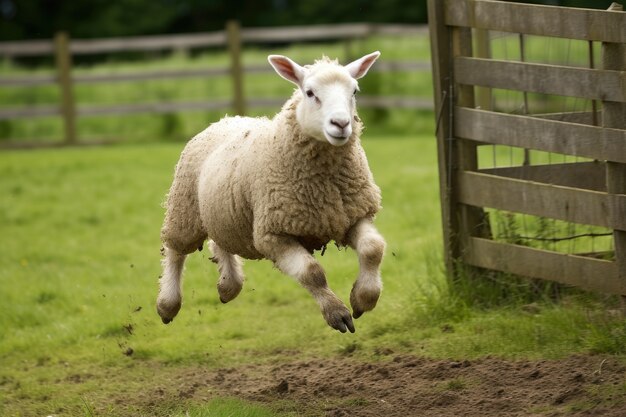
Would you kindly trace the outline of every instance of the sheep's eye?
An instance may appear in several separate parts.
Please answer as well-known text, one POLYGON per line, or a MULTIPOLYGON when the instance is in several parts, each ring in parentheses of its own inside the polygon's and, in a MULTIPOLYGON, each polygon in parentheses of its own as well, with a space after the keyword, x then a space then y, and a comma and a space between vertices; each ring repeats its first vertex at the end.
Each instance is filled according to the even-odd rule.
POLYGON ((310 89, 306 91, 307 98, 308 97, 313 97, 315 96, 312 90, 311 91, 310 89))
POLYGON ((353 93, 353 95, 356 95, 357 93, 357 89, 355 89, 353 93))

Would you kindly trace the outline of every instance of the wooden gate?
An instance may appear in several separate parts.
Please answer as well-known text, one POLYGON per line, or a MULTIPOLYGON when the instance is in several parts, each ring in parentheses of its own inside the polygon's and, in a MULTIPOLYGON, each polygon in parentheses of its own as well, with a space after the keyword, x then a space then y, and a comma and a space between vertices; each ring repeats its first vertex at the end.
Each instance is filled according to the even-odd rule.
POLYGON ((613 294, 626 295, 626 14, 620 5, 614 3, 608 11, 535 5, 491 0, 428 0, 437 129, 438 151, 446 266, 451 274, 462 264, 524 276, 550 280, 613 294), (527 60, 525 45, 530 37, 541 37, 546 42, 579 42, 588 45, 588 59, 584 62, 554 64, 527 60), (549 222, 574 232, 567 236, 542 237, 537 227, 508 240, 494 232, 497 213, 505 213, 506 219, 535 219, 540 225, 549 222), (587 111, 568 111, 549 114, 548 96, 571 97, 591 103, 587 111), (515 37, 520 52, 512 59, 492 56, 490 41, 499 36, 515 37), (485 166, 484 147, 491 147, 494 156, 504 148, 524 156, 504 166, 485 166), (611 240, 608 250, 576 250, 575 239, 593 239, 602 235, 611 240), (503 91, 520 93, 521 106, 513 111, 493 104, 503 91), (568 239, 569 251, 554 242, 568 239))

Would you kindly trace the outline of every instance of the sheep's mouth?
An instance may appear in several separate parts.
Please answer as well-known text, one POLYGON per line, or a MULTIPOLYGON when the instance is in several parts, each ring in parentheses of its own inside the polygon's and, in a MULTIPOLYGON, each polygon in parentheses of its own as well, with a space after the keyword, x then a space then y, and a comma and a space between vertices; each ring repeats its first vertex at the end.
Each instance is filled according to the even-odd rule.
POLYGON ((331 134, 327 132, 324 133, 326 133, 326 137, 329 143, 335 146, 341 146, 348 142, 349 136, 336 136, 331 134))

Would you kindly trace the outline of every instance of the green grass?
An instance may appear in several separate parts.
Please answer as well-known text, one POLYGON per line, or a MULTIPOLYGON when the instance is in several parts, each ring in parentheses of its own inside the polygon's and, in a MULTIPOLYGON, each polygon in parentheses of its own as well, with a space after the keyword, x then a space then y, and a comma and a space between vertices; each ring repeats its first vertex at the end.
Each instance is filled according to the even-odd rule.
MULTIPOLYGON (((119 415, 122 405, 111 405, 111 399, 140 401, 144 392, 161 389, 172 369, 234 366, 242 364, 285 360, 282 352, 294 352, 294 358, 350 356, 366 360, 382 360, 381 352, 405 353, 438 358, 468 359, 491 355, 509 358, 557 358, 576 353, 598 353, 622 355, 626 354, 626 322, 618 313, 618 300, 569 290, 536 292, 530 282, 490 273, 449 283, 443 272, 436 147, 432 113, 403 110, 383 111, 361 110, 367 129, 364 143, 375 178, 383 192, 383 209, 375 222, 389 244, 383 266, 384 292, 377 308, 356 321, 356 334, 340 334, 327 327, 314 301, 297 283, 276 271, 267 261, 245 263, 247 278, 242 295, 227 305, 220 304, 216 289, 217 272, 206 250, 189 257, 185 274, 183 310, 171 325, 162 325, 154 307, 160 271, 159 231, 163 215, 161 204, 170 183, 182 142, 221 116, 222 112, 80 118, 78 127, 82 139, 121 138, 127 143, 108 147, 0 152, 0 361, 0 414, 10 416, 51 415, 119 415), (429 132, 409 136, 406 132, 429 132)), ((80 105, 224 98, 231 94, 228 78, 75 86, 80 105)), ((203 404, 182 401, 127 406, 125 415, 177 416, 230 415, 291 415, 276 409, 230 399, 210 398, 203 404)), ((112 61, 95 65, 78 64, 78 74, 227 66, 227 54, 215 51, 193 56, 175 55, 138 62, 112 61)), ((361 81, 363 94, 432 96, 430 73, 369 75, 361 81)), ((352 44, 353 55, 380 49, 384 59, 429 59, 428 40, 375 37, 352 44)), ((346 302, 358 268, 355 253, 330 247, 321 260, 333 289, 346 302)), ((0 139, 52 141, 62 138, 61 121, 53 118, 0 123, 0 139)), ((53 104, 59 100, 57 87, 3 89, 0 107, 53 104)), ((246 77, 246 90, 250 97, 287 97, 293 86, 271 73, 246 77)), ((273 50, 306 64, 324 53, 346 62, 343 44, 308 44, 273 50)), ((482 147, 478 158, 482 168, 518 164, 524 154, 511 148, 482 147)), ((552 63, 583 62, 555 39, 547 52, 540 40, 528 40, 530 61, 547 54, 552 63)), ((494 57, 514 60, 516 37, 494 41, 494 57)), ((50 73, 50 67, 24 68, 5 62, 0 68, 1 75, 50 73)), ((267 50, 246 48, 244 64, 264 64, 267 50)), ((443 390, 462 390, 469 381, 453 380, 442 383, 443 390)), ((532 152, 533 162, 567 162, 542 153, 532 152)), ((505 93, 506 104, 518 109, 523 98, 505 93)), ((251 114, 272 113, 278 109, 258 109, 251 114)))
MULTIPOLYGON (((381 350, 437 357, 470 358, 492 355, 510 358, 556 358, 575 353, 595 352, 623 355, 626 344, 625 322, 616 312, 616 301, 573 291, 563 291, 559 303, 540 297, 529 308, 526 290, 516 293, 510 285, 492 282, 485 276, 480 287, 464 292, 451 289, 442 272, 440 219, 438 199, 435 140, 430 134, 413 137, 374 136, 364 142, 377 183, 383 191, 383 208, 376 223, 389 245, 383 267, 385 290, 377 308, 356 321, 357 334, 338 334, 325 324, 312 297, 294 281, 280 274, 266 260, 245 263, 247 278, 242 295, 227 305, 220 304, 215 286, 218 274, 205 251, 189 257, 185 274, 183 310, 172 324, 164 327, 155 311, 154 303, 160 271, 159 230, 164 210, 160 206, 171 179, 182 143, 158 143, 75 149, 2 152, 0 156, 0 248, 0 299, 4 300, 0 323, 0 412, 4 415, 41 415, 62 412, 90 416, 90 407, 97 407, 108 397, 139 389, 140 384, 152 381, 172 367, 189 366, 219 367, 276 360, 286 350, 297 352, 299 358, 345 355, 376 361, 381 350), (492 296, 501 302, 475 302, 492 296)), ((354 252, 329 249, 321 260, 333 289, 346 302, 358 268, 354 252)), ((164 403, 153 415, 186 411, 164 403)))

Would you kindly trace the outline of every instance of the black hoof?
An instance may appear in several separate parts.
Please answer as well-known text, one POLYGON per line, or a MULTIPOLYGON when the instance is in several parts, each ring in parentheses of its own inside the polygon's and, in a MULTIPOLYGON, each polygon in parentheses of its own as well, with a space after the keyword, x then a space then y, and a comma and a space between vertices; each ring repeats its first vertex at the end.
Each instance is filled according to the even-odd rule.
POLYGON ((348 315, 348 317, 344 319, 344 321, 350 333, 355 333, 355 328, 351 318, 348 315))
POLYGON ((353 313, 353 318, 356 319, 357 319, 362 316, 363 312, 363 311, 358 310, 354 310, 353 313))
POLYGON ((166 318, 162 318, 162 322, 165 324, 170 324, 168 323, 172 322, 173 319, 166 318))

